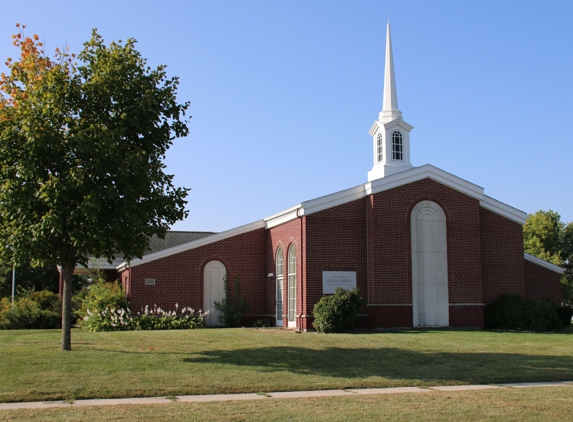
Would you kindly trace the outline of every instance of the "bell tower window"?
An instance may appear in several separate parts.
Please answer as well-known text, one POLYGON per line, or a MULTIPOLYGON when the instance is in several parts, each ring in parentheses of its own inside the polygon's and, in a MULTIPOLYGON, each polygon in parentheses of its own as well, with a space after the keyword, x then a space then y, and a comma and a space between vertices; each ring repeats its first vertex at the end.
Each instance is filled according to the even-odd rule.
POLYGON ((392 142, 393 154, 392 159, 398 161, 403 161, 403 139, 402 134, 398 131, 394 131, 392 134, 392 142))
POLYGON ((381 162, 383 159, 383 138, 381 133, 380 132, 377 136, 377 162, 381 162))

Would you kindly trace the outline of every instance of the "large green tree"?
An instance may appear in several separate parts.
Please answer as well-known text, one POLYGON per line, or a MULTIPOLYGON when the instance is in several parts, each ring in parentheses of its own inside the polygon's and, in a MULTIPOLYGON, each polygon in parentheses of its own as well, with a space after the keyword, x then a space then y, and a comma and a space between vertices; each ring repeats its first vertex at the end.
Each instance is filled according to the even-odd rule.
POLYGON ((563 291, 563 299, 569 306, 573 306, 573 223, 566 224, 561 221, 561 217, 559 213, 551 210, 547 211, 540 210, 535 213, 528 216, 526 223, 523 227, 524 241, 524 251, 554 264, 564 267, 565 271, 562 277, 563 291))
POLYGON ((111 261, 117 253, 122 253, 126 260, 142 256, 152 235, 164 236, 170 225, 186 216, 185 206, 188 189, 174 187, 172 175, 165 174, 163 160, 174 139, 188 134, 184 113, 190 104, 176 102, 177 78, 167 78, 164 65, 152 70, 136 49, 134 39, 106 44, 95 29, 77 57, 64 49, 57 49, 53 59, 45 54, 37 36, 27 37, 21 31, 12 38, 21 55, 15 60, 7 59, 8 74, 0 75, 0 237, 2 260, 13 264, 31 262, 35 265, 60 265, 64 280, 62 319, 62 350, 71 350, 71 303, 73 271, 77 264, 87 264, 88 256, 104 257, 111 261))

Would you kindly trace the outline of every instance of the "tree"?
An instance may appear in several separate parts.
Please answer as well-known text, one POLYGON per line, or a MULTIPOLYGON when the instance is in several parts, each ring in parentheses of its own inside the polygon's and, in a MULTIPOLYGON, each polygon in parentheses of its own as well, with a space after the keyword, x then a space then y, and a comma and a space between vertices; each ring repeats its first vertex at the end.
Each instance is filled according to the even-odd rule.
POLYGON ((562 277, 563 291, 563 300, 569 306, 573 306, 573 223, 566 224, 561 221, 561 217, 559 213, 551 210, 547 211, 540 210, 535 213, 528 216, 526 223, 523 227, 524 241, 524 251, 535 256, 557 265, 564 267, 565 271, 562 277))
MULTIPOLYGON (((15 268, 16 278, 16 291, 20 294, 25 291, 38 291, 47 290, 57 294, 58 291, 58 272, 55 265, 48 267, 38 267, 34 268, 27 264, 15 268)), ((12 283, 12 267, 5 267, 0 265, 0 298, 10 296, 12 283)))
POLYGON ((86 265, 89 255, 113 260, 118 252, 127 260, 143 255, 153 234, 163 237, 171 224, 187 216, 185 206, 188 189, 174 187, 172 175, 165 174, 163 160, 174 139, 188 134, 185 116, 189 103, 176 102, 177 78, 167 78, 164 65, 151 70, 135 47, 136 40, 113 42, 107 46, 94 28, 91 38, 77 57, 66 49, 57 49, 53 60, 46 55, 37 35, 26 37, 22 31, 13 37, 15 46, 20 50, 19 60, 6 60, 10 73, 0 75, 0 231, 0 243, 9 247, 0 248, 3 261, 13 263, 30 262, 36 266, 60 265, 64 281, 62 308, 62 350, 71 350, 71 300, 73 271, 78 263, 86 265))

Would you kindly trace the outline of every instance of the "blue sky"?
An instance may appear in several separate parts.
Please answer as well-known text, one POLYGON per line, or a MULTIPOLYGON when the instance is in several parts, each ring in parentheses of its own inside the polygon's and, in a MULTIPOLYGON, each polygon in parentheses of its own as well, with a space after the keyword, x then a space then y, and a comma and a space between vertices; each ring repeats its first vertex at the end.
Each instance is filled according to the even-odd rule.
POLYGON ((151 66, 167 63, 169 76, 180 76, 179 101, 191 101, 188 138, 176 140, 166 159, 167 171, 175 175, 175 184, 192 188, 188 198, 189 218, 172 227, 177 230, 221 231, 258 220, 299 203, 366 182, 372 163, 372 148, 368 130, 382 107, 385 25, 390 17, 399 105, 404 119, 415 127, 411 135, 412 163, 417 166, 429 163, 485 188, 486 194, 526 212, 551 209, 560 212, 564 221, 573 221, 573 197, 570 189, 573 176, 573 4, 570 0, 538 1, 280 1, 165 1, 49 1, 9 2, 3 5, 0 20, 0 59, 18 55, 10 40, 17 22, 27 25, 27 34, 38 33, 50 50, 66 44, 77 53, 95 26, 107 42, 133 37, 151 66))

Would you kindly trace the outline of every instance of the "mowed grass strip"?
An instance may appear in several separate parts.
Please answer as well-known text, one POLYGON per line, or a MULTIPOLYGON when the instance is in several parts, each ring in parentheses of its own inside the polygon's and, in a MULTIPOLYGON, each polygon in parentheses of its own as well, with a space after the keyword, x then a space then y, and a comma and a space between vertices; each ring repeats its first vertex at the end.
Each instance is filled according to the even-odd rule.
POLYGON ((297 334, 287 330, 259 329, 202 329, 190 330, 92 333, 73 331, 73 352, 59 351, 59 330, 0 331, 0 402, 207 394, 409 386, 419 386, 573 380, 573 336, 569 334, 506 333, 482 331, 417 330, 389 333, 321 335, 313 333, 297 334))
POLYGON ((573 386, 518 389, 514 388, 476 391, 448 392, 438 392, 363 396, 293 399, 267 399, 263 400, 201 403, 176 403, 157 405, 128 405, 75 408, 71 407, 41 410, 20 410, 0 411, 0 420, 19 421, 41 420, 46 421, 76 420, 103 421, 114 421, 151 420, 155 422, 179 420, 240 421, 354 421, 369 420, 432 421, 478 421, 489 420, 520 421, 526 420, 547 421, 558 421, 569 420, 573 411, 573 386))

